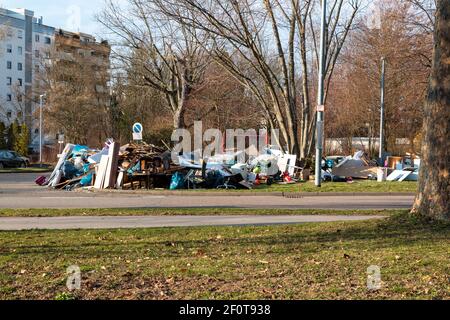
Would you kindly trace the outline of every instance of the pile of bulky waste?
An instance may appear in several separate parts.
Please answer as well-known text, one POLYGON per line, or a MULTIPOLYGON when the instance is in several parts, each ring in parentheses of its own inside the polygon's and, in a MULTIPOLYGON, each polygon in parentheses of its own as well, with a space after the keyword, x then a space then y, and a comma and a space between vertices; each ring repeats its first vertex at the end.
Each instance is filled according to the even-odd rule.
POLYGON ((309 180, 304 175, 303 168, 297 166, 297 157, 283 152, 269 146, 261 155, 251 157, 245 161, 239 162, 241 152, 220 154, 207 158, 196 157, 195 153, 179 154, 174 161, 170 150, 143 142, 134 142, 121 146, 110 138, 101 150, 80 145, 68 144, 59 156, 58 162, 49 178, 40 177, 36 180, 37 184, 57 189, 71 190, 78 189, 90 190, 95 189, 168 189, 172 190, 185 189, 250 189, 261 184, 270 185, 274 183, 285 184, 295 183, 302 179, 309 180))
MULTIPOLYGON (((229 151, 209 157, 202 157, 199 152, 172 154, 171 150, 142 142, 134 142, 121 146, 110 138, 101 149, 94 149, 81 145, 67 144, 62 153, 58 157, 58 162, 49 178, 42 176, 35 180, 37 184, 56 189, 70 190, 79 189, 87 190, 116 189, 168 189, 172 190, 187 189, 251 189, 262 184, 289 184, 309 180, 309 171, 298 165, 297 156, 286 153, 273 146, 267 146, 261 153, 254 156, 243 156, 243 152, 229 151)), ((417 180, 421 160, 414 156, 404 157, 388 157, 384 167, 379 167, 376 162, 369 160, 363 151, 358 151, 352 156, 332 156, 323 159, 322 177, 325 181, 348 182, 354 179, 378 179, 378 181, 398 181, 417 180)))
POLYGON ((377 161, 369 159, 363 151, 358 151, 352 156, 330 156, 325 159, 325 170, 323 174, 324 179, 330 181, 339 182, 352 181, 352 179, 359 179, 378 180, 379 182, 388 181, 417 181, 420 168, 420 158, 416 156, 408 154, 407 156, 401 157, 387 156, 383 166, 379 166, 377 161))

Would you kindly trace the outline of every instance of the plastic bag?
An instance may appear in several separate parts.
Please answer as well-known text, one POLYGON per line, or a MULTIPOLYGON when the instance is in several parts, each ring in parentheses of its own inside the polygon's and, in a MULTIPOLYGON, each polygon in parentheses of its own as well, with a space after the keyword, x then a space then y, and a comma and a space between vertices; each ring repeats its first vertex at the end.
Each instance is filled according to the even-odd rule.
POLYGON ((182 174, 178 172, 176 172, 172 177, 170 186, 170 190, 175 190, 184 188, 184 178, 182 174))

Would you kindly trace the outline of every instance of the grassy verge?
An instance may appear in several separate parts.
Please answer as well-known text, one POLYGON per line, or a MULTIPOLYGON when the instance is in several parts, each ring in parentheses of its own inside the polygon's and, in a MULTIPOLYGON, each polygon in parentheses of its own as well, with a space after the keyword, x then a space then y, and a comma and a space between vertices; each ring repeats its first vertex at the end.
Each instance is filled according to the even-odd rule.
POLYGON ((313 209, 299 209, 295 210, 289 209, 245 209, 223 208, 189 208, 183 209, 173 208, 150 208, 146 209, 0 209, 0 217, 50 217, 73 216, 164 216, 197 215, 246 215, 250 214, 255 215, 383 215, 388 216, 406 212, 409 210, 335 210, 313 209))
POLYGON ((449 267, 450 224, 430 224, 401 214, 382 221, 313 224, 264 227, 219 227, 128 230, 0 232, 0 299, 239 299, 449 299, 449 267), (65 269, 71 265, 79 265, 82 273, 81 290, 70 293, 65 286, 66 280, 65 269), (381 269, 381 290, 367 291, 367 267, 377 264, 381 269))
MULTIPOLYGON (((263 184, 254 188, 251 190, 237 190, 242 193, 263 192, 282 192, 289 193, 293 192, 318 193, 336 192, 351 193, 398 193, 415 193, 417 190, 417 182, 382 182, 363 180, 356 180, 352 183, 328 182, 323 183, 321 188, 317 188, 313 181, 284 185, 276 184, 269 186, 263 184)), ((221 192, 226 193, 236 191, 233 190, 201 189, 197 189, 193 190, 179 190, 186 192, 221 192)), ((168 191, 166 190, 152 190, 152 192, 163 191, 168 191)))
POLYGON ((346 192, 350 193, 355 192, 376 192, 385 193, 398 192, 413 193, 417 191, 417 182, 382 182, 362 180, 356 180, 352 183, 326 182, 322 184, 322 188, 317 188, 313 182, 309 182, 292 185, 273 185, 269 187, 263 185, 254 190, 256 191, 285 192, 346 192))

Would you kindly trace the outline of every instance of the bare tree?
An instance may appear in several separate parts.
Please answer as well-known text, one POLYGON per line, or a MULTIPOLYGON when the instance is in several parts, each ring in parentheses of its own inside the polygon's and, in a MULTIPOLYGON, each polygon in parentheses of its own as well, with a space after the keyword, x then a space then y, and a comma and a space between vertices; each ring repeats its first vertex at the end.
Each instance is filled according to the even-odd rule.
POLYGON ((373 145, 372 138, 378 136, 380 112, 379 80, 381 76, 381 64, 380 57, 385 57, 388 65, 386 72, 385 111, 386 128, 385 133, 387 151, 394 154, 402 154, 407 151, 416 154, 420 154, 420 143, 416 143, 422 131, 423 113, 423 101, 426 91, 430 68, 427 62, 431 59, 433 41, 427 32, 408 23, 409 17, 404 12, 411 12, 411 4, 405 3, 399 4, 397 0, 385 1, 381 16, 380 28, 368 28, 365 22, 369 17, 363 16, 361 22, 356 24, 357 28, 352 34, 349 39, 352 45, 345 48, 337 68, 337 75, 332 84, 333 95, 330 100, 327 116, 328 124, 326 128, 328 137, 339 138, 348 137, 350 142, 352 137, 359 136, 369 137, 369 145, 373 145), (410 141, 410 145, 400 145, 396 143, 397 138, 406 138, 410 141))
POLYGON ((447 0, 437 0, 437 6, 435 30, 433 66, 425 107, 425 114, 422 153, 422 162, 419 180, 419 188, 414 206, 413 212, 431 219, 440 220, 450 220, 450 181, 449 177, 450 167, 450 145, 448 136, 450 129, 450 70, 449 66, 450 56, 450 40, 448 36, 450 32, 450 7, 447 0))
POLYGON ((435 23, 436 1, 438 0, 401 0, 404 2, 412 4, 413 10, 407 15, 409 19, 408 18, 408 23, 412 25, 416 26, 430 34, 433 34, 434 30, 435 23))
MULTIPOLYGON (((312 58, 310 45, 318 42, 316 38, 314 11, 318 1, 307 1, 301 2, 297 0, 284 1, 270 0, 230 0, 226 1, 214 0, 209 1, 191 0, 158 0, 159 6, 168 17, 179 21, 184 25, 211 35, 208 42, 197 41, 210 53, 213 58, 255 96, 262 108, 270 127, 280 129, 287 151, 299 154, 303 159, 310 154, 313 141, 314 123, 311 116, 313 112, 310 101, 312 88, 308 78, 315 69, 307 61, 312 58), (301 108, 299 113, 299 91, 302 95, 301 108), (302 82, 302 91, 298 89, 299 78, 302 82), (180 9, 190 14, 180 16, 180 9), (299 60, 302 68, 296 68, 299 60)), ((329 37, 327 43, 327 75, 330 80, 338 57, 359 7, 359 1, 336 0, 331 4, 329 19, 329 37), (349 5, 352 9, 346 20, 344 13, 349 5)))
MULTIPOLYGON (((160 9, 153 0, 128 0, 126 8, 119 6, 116 1, 108 0, 106 9, 99 15, 98 19, 114 37, 118 39, 114 52, 116 58, 121 64, 120 68, 135 71, 134 77, 139 76, 143 81, 138 85, 145 85, 157 90, 165 97, 166 105, 172 111, 174 128, 181 128, 185 126, 184 119, 187 103, 194 87, 202 82, 205 68, 208 64, 208 57, 200 45, 193 38, 203 39, 201 34, 185 25, 180 24, 173 20, 168 20, 161 14, 160 9)), ((182 15, 189 14, 178 8, 177 14, 182 15)))

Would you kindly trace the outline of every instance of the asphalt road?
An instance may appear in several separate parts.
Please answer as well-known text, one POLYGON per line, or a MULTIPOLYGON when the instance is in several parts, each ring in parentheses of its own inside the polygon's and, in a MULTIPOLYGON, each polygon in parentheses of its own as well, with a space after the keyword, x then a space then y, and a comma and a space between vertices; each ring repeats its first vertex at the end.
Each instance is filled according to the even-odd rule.
POLYGON ((77 208, 199 208, 275 208, 290 209, 397 209, 410 208, 414 199, 412 195, 372 196, 366 195, 314 196, 304 195, 298 198, 289 198, 278 195, 264 195, 254 196, 250 195, 232 196, 223 195, 199 196, 194 194, 190 195, 150 195, 143 193, 134 194, 126 193, 101 193, 56 191, 37 186, 33 182, 38 174, 0 174, 0 209, 11 208, 11 209, 48 208, 62 209, 77 208))
POLYGON ((219 226, 271 225, 286 224, 294 224, 316 222, 357 221, 376 219, 382 219, 382 216, 146 216, 142 217, 63 217, 41 218, 0 218, 0 230, 4 231, 29 230, 41 229, 50 230, 91 229, 146 228, 171 227, 219 226))

